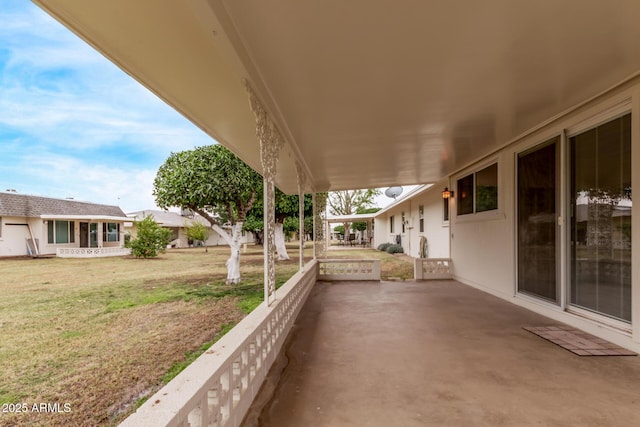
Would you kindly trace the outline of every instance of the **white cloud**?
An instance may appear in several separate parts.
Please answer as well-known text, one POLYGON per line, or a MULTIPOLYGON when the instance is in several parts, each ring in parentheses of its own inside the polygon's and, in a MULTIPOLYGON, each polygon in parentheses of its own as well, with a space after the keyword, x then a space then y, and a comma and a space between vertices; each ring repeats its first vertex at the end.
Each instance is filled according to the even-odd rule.
POLYGON ((100 158, 90 161, 77 159, 72 157, 33 153, 25 156, 24 161, 25 166, 23 185, 17 188, 13 186, 6 188, 16 188, 17 192, 63 198, 71 197, 80 200, 120 206, 124 211, 132 211, 152 208, 156 205, 152 194, 153 182, 156 173, 156 169, 131 169, 117 165, 103 165, 100 158), (42 182, 46 182, 46 192, 42 192, 42 182))
POLYGON ((69 197, 101 203, 116 204, 128 211, 153 208, 152 183, 157 169, 171 151, 179 151, 215 142, 201 131, 34 5, 20 0, 2 0, 0 35, 0 141, 3 151, 0 162, 0 190, 13 187, 20 192, 56 197, 69 197))

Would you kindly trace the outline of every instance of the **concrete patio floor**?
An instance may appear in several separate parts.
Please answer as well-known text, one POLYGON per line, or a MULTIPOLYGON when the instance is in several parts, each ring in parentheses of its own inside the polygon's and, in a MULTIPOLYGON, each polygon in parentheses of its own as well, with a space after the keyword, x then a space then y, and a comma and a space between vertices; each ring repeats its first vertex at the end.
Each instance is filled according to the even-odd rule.
POLYGON ((427 282, 317 282, 301 312, 280 357, 245 422, 245 426, 603 426, 640 425, 640 358, 633 356, 580 357, 522 329, 526 326, 554 325, 558 323, 455 281, 427 282))

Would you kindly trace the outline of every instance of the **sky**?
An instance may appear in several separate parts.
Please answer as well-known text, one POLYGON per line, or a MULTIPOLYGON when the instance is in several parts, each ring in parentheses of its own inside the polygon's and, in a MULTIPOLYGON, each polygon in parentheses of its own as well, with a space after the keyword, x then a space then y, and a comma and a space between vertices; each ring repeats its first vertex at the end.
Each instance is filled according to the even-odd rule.
POLYGON ((172 151, 181 151, 216 142, 31 2, 20 0, 0 0, 0 191, 14 189, 19 193, 88 201, 119 206, 126 212, 153 208, 152 183, 157 170, 172 151))
MULTIPOLYGON (((0 0, 0 191, 14 190, 18 193, 79 200, 120 206, 125 213, 156 208, 152 193, 153 180, 158 169, 171 153, 211 144, 215 141, 31 2, 23 0, 0 0)), ((393 201, 382 195, 376 201, 381 208, 393 201)))

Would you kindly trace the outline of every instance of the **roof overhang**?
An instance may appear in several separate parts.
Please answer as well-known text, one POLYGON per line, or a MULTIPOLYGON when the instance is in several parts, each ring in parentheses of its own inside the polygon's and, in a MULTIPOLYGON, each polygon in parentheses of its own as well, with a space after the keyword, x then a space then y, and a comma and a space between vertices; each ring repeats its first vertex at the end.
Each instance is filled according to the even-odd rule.
POLYGON ((587 100, 638 74, 640 70, 640 4, 637 0, 591 1, 516 1, 510 0, 472 1, 389 1, 203 0, 120 0, 100 1, 34 0, 36 3, 219 142, 228 147, 258 172, 262 172, 254 120, 243 83, 248 80, 286 140, 275 181, 285 193, 297 193, 296 162, 306 172, 311 190, 320 191, 429 183, 437 181, 587 100))
POLYGON ((359 222, 369 222, 373 220, 377 213, 370 213, 368 214, 361 214, 343 215, 339 215, 329 216, 326 218, 326 222, 331 223, 359 222))
POLYGON ((405 202, 413 199, 433 189, 433 184, 424 184, 426 185, 421 185, 414 188, 410 191, 401 197, 397 199, 392 203, 386 206, 386 207, 375 213, 376 217, 389 211, 395 208, 405 202))
POLYGON ((46 220, 73 220, 96 221, 102 221, 100 222, 109 221, 120 221, 118 222, 130 221, 130 218, 126 217, 111 216, 99 215, 45 215, 40 216, 41 219, 46 220))

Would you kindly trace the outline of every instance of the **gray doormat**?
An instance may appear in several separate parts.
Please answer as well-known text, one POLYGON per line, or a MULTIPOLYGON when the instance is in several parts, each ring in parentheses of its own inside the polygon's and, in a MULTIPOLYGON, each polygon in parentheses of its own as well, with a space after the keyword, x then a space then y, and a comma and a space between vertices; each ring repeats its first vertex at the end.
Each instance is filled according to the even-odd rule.
POLYGON ((522 328, 549 341, 580 356, 635 356, 638 354, 631 351, 577 329, 567 326, 541 326, 537 327, 524 327, 522 328))

